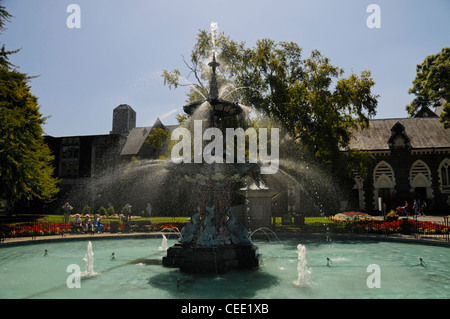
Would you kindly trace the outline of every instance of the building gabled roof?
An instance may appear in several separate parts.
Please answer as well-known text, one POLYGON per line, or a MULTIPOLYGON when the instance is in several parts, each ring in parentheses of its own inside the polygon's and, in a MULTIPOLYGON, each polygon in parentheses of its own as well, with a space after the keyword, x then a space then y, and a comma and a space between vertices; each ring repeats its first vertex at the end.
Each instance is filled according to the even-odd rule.
POLYGON ((416 149, 445 148, 450 148, 450 129, 444 129, 443 124, 439 122, 439 118, 433 117, 414 117, 416 118, 389 119, 371 120, 369 129, 356 131, 350 145, 350 149, 375 150, 390 150, 388 142, 392 135, 391 129, 398 123, 404 126, 404 132, 409 138, 411 148, 416 149))
POLYGON ((153 126, 147 127, 137 127, 131 130, 123 147, 120 154, 122 156, 133 156, 138 155, 144 144, 148 136, 153 128, 160 128, 166 130, 170 135, 174 129, 179 126, 175 125, 164 125, 158 117, 153 126))
POLYGON ((417 113, 414 117, 439 117, 440 112, 436 107, 436 112, 433 112, 429 107, 425 106, 423 106, 417 113), (439 112, 439 113, 435 113, 438 112, 439 112))
POLYGON ((137 155, 139 152, 146 139, 152 128, 153 127, 138 127, 133 129, 127 137, 125 144, 122 149, 120 155, 124 156, 129 155, 137 155))

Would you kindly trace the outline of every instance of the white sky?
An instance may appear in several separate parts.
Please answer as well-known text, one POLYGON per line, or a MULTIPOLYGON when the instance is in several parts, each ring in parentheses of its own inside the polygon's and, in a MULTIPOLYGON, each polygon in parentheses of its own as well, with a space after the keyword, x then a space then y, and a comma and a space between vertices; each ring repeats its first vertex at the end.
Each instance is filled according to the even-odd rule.
POLYGON ((0 38, 8 50, 23 48, 9 59, 24 73, 40 76, 31 82, 31 92, 39 98, 42 115, 50 116, 44 128, 48 135, 57 136, 108 134, 112 126, 112 110, 121 103, 130 104, 137 113, 137 126, 151 126, 159 116, 164 124, 176 124, 173 111, 184 105, 186 89, 170 90, 162 84, 161 70, 179 68, 184 75, 188 73, 181 56, 189 57, 199 29, 209 30, 211 21, 218 22, 219 29, 234 40, 246 42, 251 47, 260 39, 269 38, 277 41, 292 41, 301 45, 305 59, 315 48, 330 59, 332 64, 344 68, 347 76, 351 72, 359 73, 363 70, 371 70, 375 83, 373 92, 380 95, 377 118, 390 118, 407 117, 405 107, 413 98, 408 92, 416 72, 416 65, 422 63, 426 56, 440 52, 442 48, 450 45, 450 0, 369 0, 321 0, 317 1, 281 0, 183 0, 2 0, 0 2, 14 17, 0 38), (367 6, 373 3, 381 7, 381 29, 371 29, 366 26, 367 6), (81 29, 69 29, 65 23, 69 14, 66 10, 70 3, 78 4, 81 9, 81 29))

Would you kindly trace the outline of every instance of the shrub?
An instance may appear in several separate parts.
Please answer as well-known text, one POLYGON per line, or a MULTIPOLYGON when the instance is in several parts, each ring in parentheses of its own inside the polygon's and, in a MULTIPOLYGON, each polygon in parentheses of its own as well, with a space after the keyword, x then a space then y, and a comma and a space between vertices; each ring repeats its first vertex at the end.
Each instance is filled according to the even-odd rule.
POLYGON ((107 214, 108 216, 112 216, 115 215, 115 211, 114 206, 110 205, 112 206, 109 206, 107 210, 107 214))
POLYGON ((107 211, 105 207, 101 206, 98 210, 99 211, 97 211, 99 215, 103 215, 101 216, 105 215, 107 211))
POLYGON ((91 214, 91 207, 87 204, 83 207, 82 212, 83 215, 90 214, 91 214))

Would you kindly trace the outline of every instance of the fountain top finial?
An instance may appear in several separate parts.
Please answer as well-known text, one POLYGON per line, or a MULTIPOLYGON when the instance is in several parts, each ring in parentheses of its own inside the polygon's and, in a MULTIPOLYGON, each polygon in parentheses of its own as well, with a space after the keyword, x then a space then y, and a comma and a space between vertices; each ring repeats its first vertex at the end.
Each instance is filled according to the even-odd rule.
POLYGON ((212 74, 210 84, 209 100, 212 101, 217 100, 219 97, 218 87, 217 83, 216 74, 216 68, 221 65, 216 61, 215 52, 213 52, 213 60, 207 64, 212 68, 212 74))
POLYGON ((212 67, 213 73, 214 76, 216 72, 215 72, 217 67, 221 64, 216 61, 215 52, 213 52, 213 57, 212 61, 207 64, 212 67))

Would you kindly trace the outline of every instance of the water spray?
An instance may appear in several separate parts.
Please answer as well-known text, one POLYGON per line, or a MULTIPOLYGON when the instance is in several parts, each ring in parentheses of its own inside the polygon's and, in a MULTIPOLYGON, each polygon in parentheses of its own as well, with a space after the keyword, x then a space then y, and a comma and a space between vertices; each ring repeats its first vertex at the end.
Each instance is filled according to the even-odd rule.
POLYGON ((213 52, 217 51, 216 50, 216 43, 218 28, 218 23, 216 22, 211 22, 210 26, 211 32, 211 36, 213 47, 213 52))

